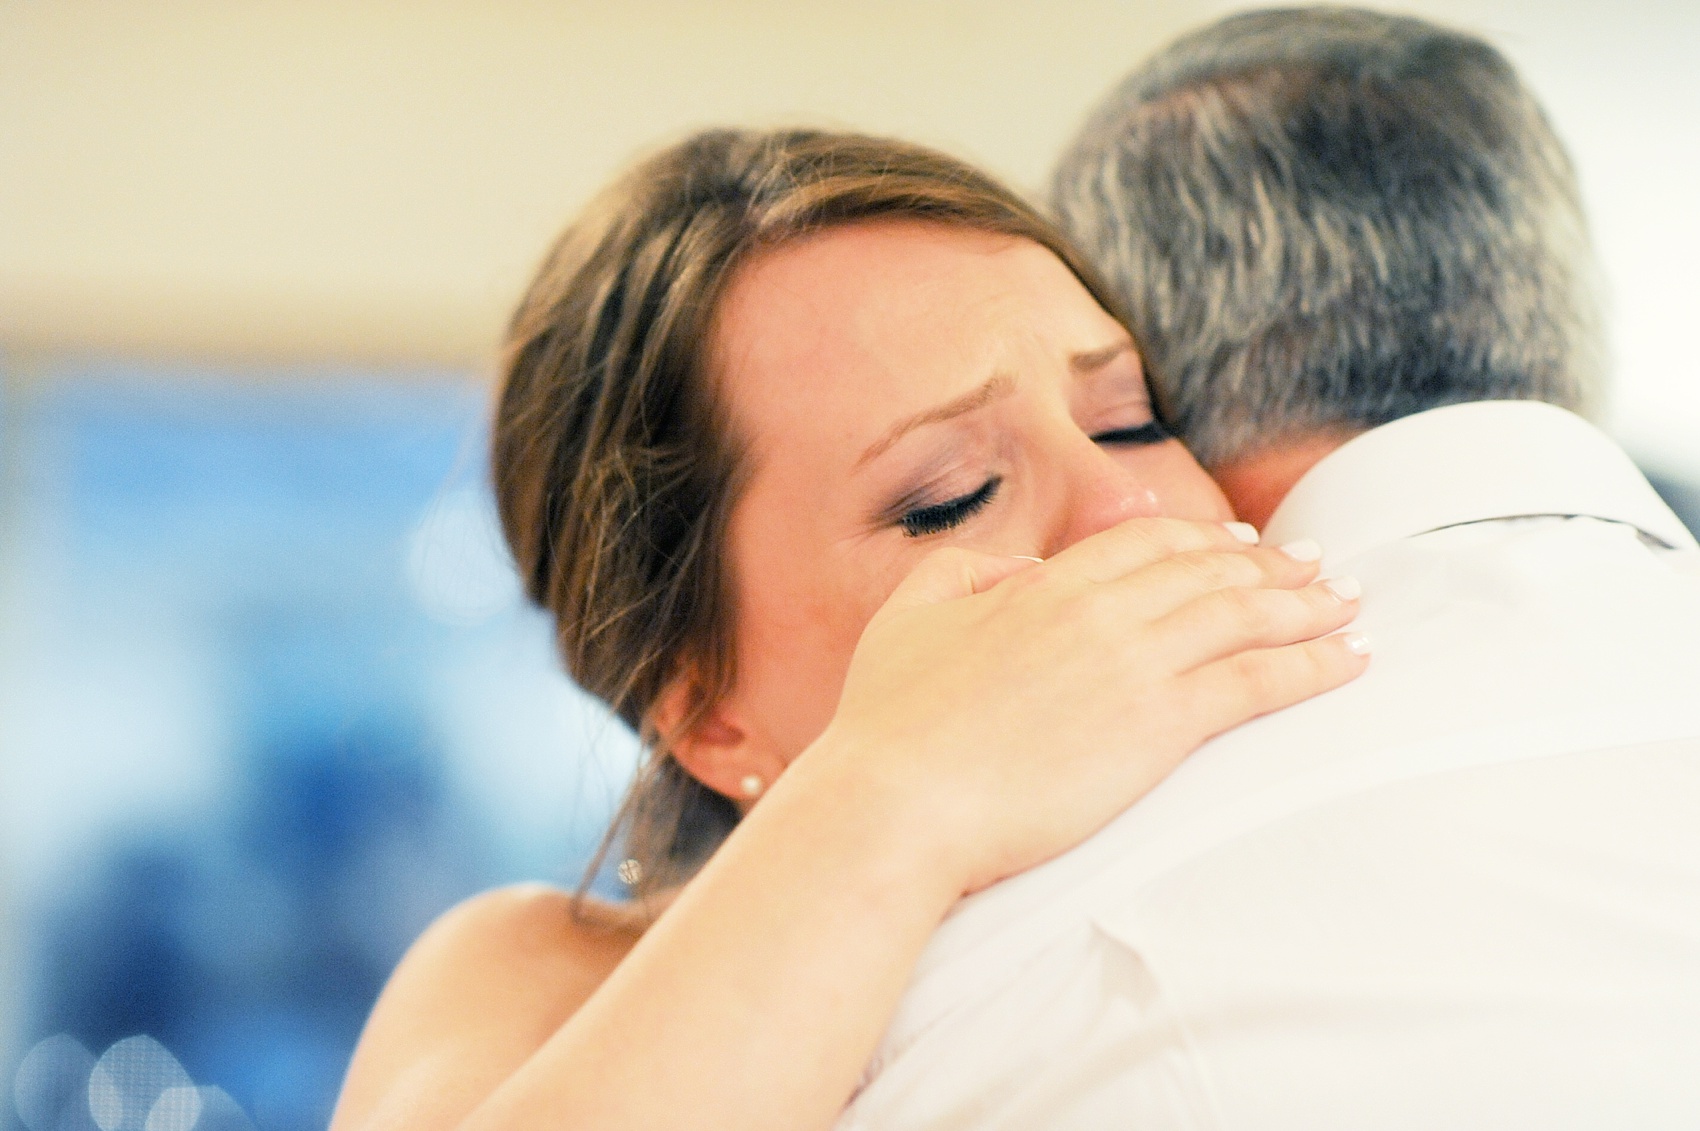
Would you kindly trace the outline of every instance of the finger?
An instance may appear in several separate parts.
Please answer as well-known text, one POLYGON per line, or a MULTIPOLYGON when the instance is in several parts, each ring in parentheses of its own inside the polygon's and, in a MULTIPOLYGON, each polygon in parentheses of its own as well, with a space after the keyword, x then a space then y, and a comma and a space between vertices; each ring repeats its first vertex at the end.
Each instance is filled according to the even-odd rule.
POLYGON ((1311 639, 1339 629, 1358 614, 1357 583, 1351 578, 1335 578, 1293 590, 1233 587, 1216 590, 1195 598, 1152 623, 1150 641, 1180 672, 1252 649, 1267 649, 1311 639))
POLYGON ((1230 525, 1168 518, 1141 518, 1128 520, 1086 538, 1053 556, 1046 565, 1056 576, 1095 582, 1109 581, 1179 553, 1208 550, 1227 552, 1245 550, 1256 532, 1241 522, 1230 525))
POLYGON ((983 592, 1010 576, 1035 568, 1038 559, 995 555, 955 547, 938 550, 927 555, 899 584, 876 616, 876 620, 892 612, 934 604, 983 592))
POLYGON ((1278 710, 1340 686, 1362 674, 1370 662, 1370 639, 1361 633, 1341 633, 1276 648, 1241 652, 1198 668, 1177 680, 1175 685, 1189 716, 1203 728, 1198 737, 1200 741, 1264 714, 1278 710))
POLYGON ((1297 560, 1284 552, 1256 547, 1243 547, 1239 552, 1191 551, 1178 554, 1145 567, 1112 584, 1125 591, 1126 615, 1142 620, 1155 620, 1210 592, 1233 587, 1295 589, 1315 581, 1319 568, 1315 561, 1297 560))

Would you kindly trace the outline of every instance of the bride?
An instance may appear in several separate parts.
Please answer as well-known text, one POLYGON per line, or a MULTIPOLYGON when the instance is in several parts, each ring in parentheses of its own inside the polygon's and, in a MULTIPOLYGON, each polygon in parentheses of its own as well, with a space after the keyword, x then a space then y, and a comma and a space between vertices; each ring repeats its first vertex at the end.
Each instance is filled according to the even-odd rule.
POLYGON ((488 892, 447 913, 412 947, 368 1021, 333 1122, 334 1130, 565 1127, 799 1128, 828 1126, 851 1096, 925 941, 958 900, 1074 846, 1143 795, 1210 735, 1355 678, 1367 662, 1345 627, 1357 606, 1317 578, 1315 545, 1261 548, 1193 458, 1164 431, 1134 343, 1093 274, 1048 222, 997 182, 943 155, 898 142, 827 133, 713 131, 661 152, 609 187, 559 239, 512 321, 494 430, 493 471, 506 534, 532 597, 552 612, 568 671, 640 732, 650 750, 614 832, 635 900, 619 909, 537 886, 488 892))

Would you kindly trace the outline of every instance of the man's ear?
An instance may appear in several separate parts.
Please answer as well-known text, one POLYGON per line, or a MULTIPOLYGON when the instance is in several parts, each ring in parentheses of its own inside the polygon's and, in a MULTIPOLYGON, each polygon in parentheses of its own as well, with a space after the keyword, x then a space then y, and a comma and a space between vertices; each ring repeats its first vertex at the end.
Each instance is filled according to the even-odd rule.
POLYGON ((705 692, 692 676, 681 675, 664 689, 651 715, 657 732, 675 759, 696 781, 740 804, 746 804, 772 784, 784 766, 784 761, 765 749, 765 743, 744 724, 734 702, 726 696, 706 706, 699 707, 705 692))

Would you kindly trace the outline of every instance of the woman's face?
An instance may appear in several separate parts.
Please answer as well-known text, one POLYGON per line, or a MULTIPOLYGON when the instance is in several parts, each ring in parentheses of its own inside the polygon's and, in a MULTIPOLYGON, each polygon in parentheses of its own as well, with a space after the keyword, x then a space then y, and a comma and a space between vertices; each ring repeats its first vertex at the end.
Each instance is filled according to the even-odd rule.
POLYGON ((1128 517, 1162 515, 1224 522, 1232 517, 1222 493, 1183 447, 1156 427, 1142 368, 1129 336, 1049 250, 1023 239, 908 221, 880 221, 833 228, 760 255, 739 271, 723 301, 714 342, 717 381, 736 433, 745 443, 749 478, 730 520, 728 549, 736 593, 737 678, 725 709, 759 757, 786 763, 823 731, 835 708, 852 652, 869 618, 920 558, 943 545, 1043 558, 1128 517))

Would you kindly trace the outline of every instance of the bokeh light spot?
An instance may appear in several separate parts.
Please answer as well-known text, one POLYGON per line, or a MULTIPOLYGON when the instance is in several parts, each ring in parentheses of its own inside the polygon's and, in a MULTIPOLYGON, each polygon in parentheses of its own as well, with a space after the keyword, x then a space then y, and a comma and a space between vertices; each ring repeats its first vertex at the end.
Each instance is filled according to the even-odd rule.
POLYGON ((34 1046, 21 1062, 14 1078, 14 1101, 21 1120, 29 1131, 60 1131, 61 1127, 75 1124, 66 1118, 70 1108, 84 1104, 87 1091, 86 1087, 96 1060, 84 1046, 68 1035, 60 1034, 46 1039, 34 1046))
POLYGON ((201 1116, 202 1102, 199 1090, 193 1087, 174 1086, 164 1089, 150 1109, 144 1125, 144 1131, 193 1131, 201 1116))
POLYGON ((158 1042, 147 1036, 135 1036, 120 1041, 111 1046, 95 1065, 89 1077, 88 1096, 90 1110, 101 1131, 150 1131, 149 1116, 164 1092, 171 1090, 192 1087, 192 1082, 178 1061, 158 1042))

